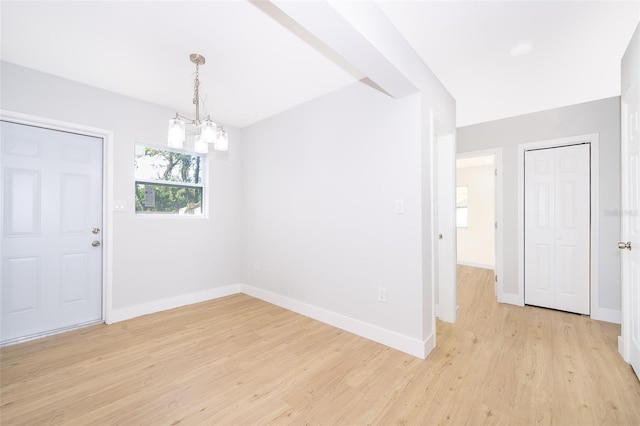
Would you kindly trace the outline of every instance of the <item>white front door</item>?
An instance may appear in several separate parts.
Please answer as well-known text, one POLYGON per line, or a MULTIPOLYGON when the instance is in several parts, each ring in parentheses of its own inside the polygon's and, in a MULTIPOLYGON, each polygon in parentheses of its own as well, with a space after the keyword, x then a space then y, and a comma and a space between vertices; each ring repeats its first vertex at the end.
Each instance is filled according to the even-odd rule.
POLYGON ((2 267, 0 293, 0 343, 44 334, 102 320, 102 139, 81 135, 4 121, 0 121, 0 134, 2 207, 1 211, 2 241, 0 251, 2 267))
POLYGON ((525 303, 533 305, 584 314, 590 314, 590 148, 587 144, 525 151, 525 303))

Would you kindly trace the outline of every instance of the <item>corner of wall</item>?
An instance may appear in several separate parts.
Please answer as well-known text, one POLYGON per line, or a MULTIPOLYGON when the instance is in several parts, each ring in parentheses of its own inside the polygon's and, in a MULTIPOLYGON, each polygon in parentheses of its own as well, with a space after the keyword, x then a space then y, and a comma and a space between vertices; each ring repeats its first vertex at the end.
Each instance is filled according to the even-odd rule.
POLYGON ((235 284, 202 291, 179 295, 179 296, 157 300, 141 304, 115 309, 105 312, 105 323, 110 324, 126 320, 145 315, 172 309, 183 306, 202 302, 227 296, 240 293, 241 284, 235 284))
POLYGON ((404 335, 352 318, 284 296, 248 285, 241 283, 240 288, 241 292, 248 295, 291 311, 319 321, 392 348, 416 357, 423 359, 435 348, 435 338, 433 333, 423 342, 408 336, 404 335))

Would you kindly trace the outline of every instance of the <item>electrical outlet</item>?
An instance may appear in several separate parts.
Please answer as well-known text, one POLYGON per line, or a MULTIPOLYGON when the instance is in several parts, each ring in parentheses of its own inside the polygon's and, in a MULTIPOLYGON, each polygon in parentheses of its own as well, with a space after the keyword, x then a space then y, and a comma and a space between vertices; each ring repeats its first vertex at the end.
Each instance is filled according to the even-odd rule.
POLYGON ((254 270, 256 271, 260 271, 261 269, 261 264, 259 262, 255 262, 254 265, 254 270))
POLYGON ((378 301, 384 303, 388 302, 387 301, 386 294, 386 288, 380 287, 378 287, 378 301))

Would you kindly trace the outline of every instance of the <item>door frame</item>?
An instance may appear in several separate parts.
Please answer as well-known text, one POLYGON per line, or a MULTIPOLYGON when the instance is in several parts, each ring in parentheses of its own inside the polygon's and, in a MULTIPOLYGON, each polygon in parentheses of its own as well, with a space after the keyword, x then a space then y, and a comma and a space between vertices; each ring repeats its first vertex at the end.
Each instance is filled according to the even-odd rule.
POLYGON ((594 133, 563 138, 523 143, 518 145, 518 155, 517 159, 518 165, 518 293, 514 299, 514 303, 524 307, 524 183, 525 151, 536 149, 554 148, 585 143, 590 144, 590 265, 590 317, 612 322, 617 322, 604 317, 598 308, 598 235, 599 213, 599 133, 594 133))
MULTIPOLYGON (((627 130, 628 120, 628 99, 634 92, 640 91, 640 84, 633 82, 626 93, 622 93, 621 100, 621 198, 621 228, 620 241, 629 241, 629 231, 631 224, 631 214, 629 208, 629 170, 627 161, 629 149, 629 139, 627 130)), ((632 337, 629 331, 629 324, 631 324, 631 313, 632 303, 630 295, 632 282, 631 273, 629 265, 631 261, 626 251, 620 255, 621 275, 621 332, 618 338, 618 351, 627 363, 632 362, 631 357, 632 337)), ((640 371, 635 373, 640 376, 640 371)))
POLYGON ((509 297, 504 294, 503 255, 503 181, 502 148, 489 149, 463 152, 457 154, 457 159, 487 156, 493 155, 494 159, 495 180, 494 189, 494 220, 496 224, 494 246, 495 244, 495 263, 494 267, 495 283, 495 292, 498 302, 505 303, 510 303, 504 299, 509 297))
POLYGON ((113 142, 114 138, 113 131, 52 119, 0 109, 0 119, 4 121, 61 131, 101 138, 103 141, 102 148, 102 226, 103 231, 102 270, 102 321, 109 324, 113 307, 112 300, 112 289, 113 279, 112 274, 113 244, 113 211, 109 207, 109 200, 113 200, 113 142))

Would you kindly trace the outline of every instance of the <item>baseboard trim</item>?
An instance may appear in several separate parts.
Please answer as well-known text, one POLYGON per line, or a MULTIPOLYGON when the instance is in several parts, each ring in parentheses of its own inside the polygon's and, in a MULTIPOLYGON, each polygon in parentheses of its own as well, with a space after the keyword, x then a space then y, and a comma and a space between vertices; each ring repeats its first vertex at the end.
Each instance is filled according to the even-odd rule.
POLYGON ((612 309, 602 308, 598 308, 590 314, 591 319, 607 322, 619 324, 621 323, 621 311, 612 309))
POLYGON ((424 341, 423 348, 423 353, 424 355, 418 358, 420 358, 425 359, 429 354, 435 347, 436 345, 435 334, 433 333, 428 336, 428 338, 424 341))
POLYGON ((114 309, 106 313, 105 323, 110 324, 141 316, 192 304, 240 293, 240 284, 235 284, 181 295, 175 297, 162 299, 118 309, 114 309))
POLYGON ((227 286, 196 292, 113 310, 106 315, 105 322, 110 324, 153 313, 240 293, 253 297, 346 331, 422 359, 426 358, 429 353, 435 348, 435 334, 429 335, 426 340, 422 341, 352 318, 262 289, 243 284, 235 284, 227 286))
POLYGON ((433 335, 422 341, 367 323, 321 308, 265 290, 248 285, 241 284, 241 292, 248 295, 283 308, 322 322, 403 352, 419 358, 424 359, 435 346, 435 340, 433 335))
MULTIPOLYGON (((597 308, 590 313, 590 319, 601 321, 619 324, 621 323, 621 311, 612 309, 602 308, 597 308)), ((524 306, 517 294, 507 293, 503 293, 498 295, 498 302, 510 304, 520 306, 524 306)))
POLYGON ((518 306, 524 306, 520 298, 517 294, 510 293, 498 292, 498 302, 503 303, 510 304, 518 306))
POLYGON ((485 264, 472 262, 462 261, 458 260, 457 263, 459 265, 473 267, 485 269, 489 269, 490 270, 495 271, 495 265, 485 264))
POLYGON ((627 364, 629 361, 625 358, 624 345, 624 340, 622 336, 618 336, 618 351, 627 364))

